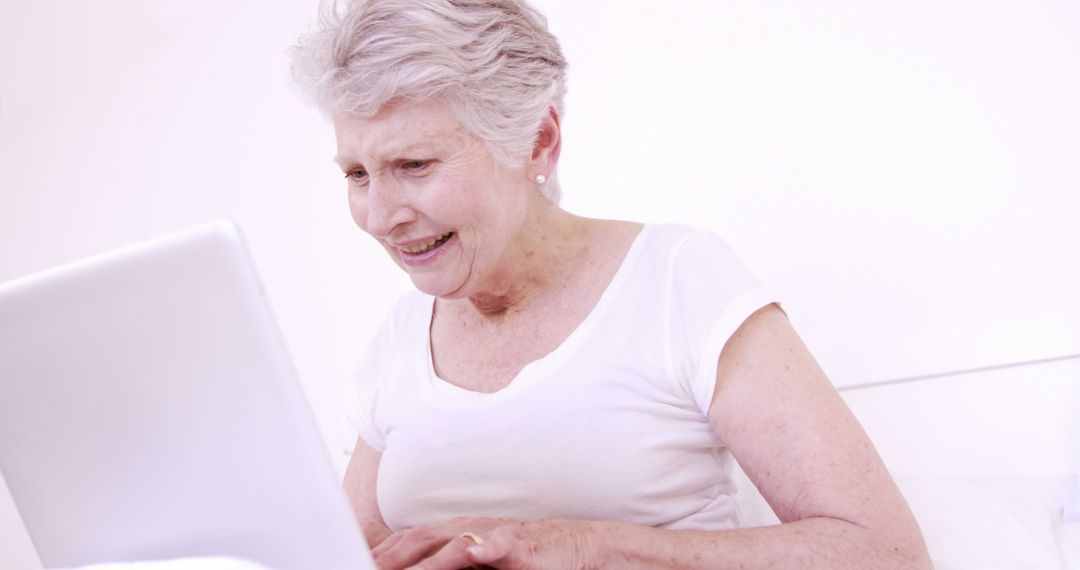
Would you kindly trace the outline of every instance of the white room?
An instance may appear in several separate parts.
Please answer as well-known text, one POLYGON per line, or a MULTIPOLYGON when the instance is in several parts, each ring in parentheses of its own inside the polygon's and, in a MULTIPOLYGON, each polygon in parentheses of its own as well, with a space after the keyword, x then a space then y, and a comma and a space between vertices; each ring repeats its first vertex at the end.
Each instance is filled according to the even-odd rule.
MULTIPOLYGON (((780 300, 790 320, 871 437, 916 515, 939 568, 1080 568, 1080 359, 1080 72, 1080 5, 1062 0, 1042 2, 749 2, 686 0, 665 3, 537 0, 570 63, 559 177, 565 209, 584 216, 705 226, 719 234, 780 300)), ((347 390, 361 355, 392 306, 412 283, 350 219, 330 121, 309 105, 291 81, 289 49, 316 19, 317 1, 30 2, 2 1, 0 17, 0 283, 224 216, 241 227, 332 463, 343 474, 355 436, 343 422, 347 390)), ((42 567, 11 497, 0 491, 0 570, 42 567)), ((766 525, 771 514, 761 498, 744 491, 747 520, 766 525)))

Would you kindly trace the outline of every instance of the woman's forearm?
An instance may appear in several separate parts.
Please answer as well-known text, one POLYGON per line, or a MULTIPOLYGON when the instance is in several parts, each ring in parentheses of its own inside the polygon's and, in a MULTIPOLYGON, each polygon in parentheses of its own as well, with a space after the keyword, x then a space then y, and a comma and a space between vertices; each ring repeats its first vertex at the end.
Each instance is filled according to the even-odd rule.
POLYGON ((904 532, 888 533, 869 529, 836 518, 816 517, 781 525, 723 531, 676 531, 618 522, 597 522, 597 535, 600 567, 640 569, 670 568, 674 569, 759 568, 842 569, 846 568, 905 569, 923 569, 932 567, 919 536, 907 537, 904 532))

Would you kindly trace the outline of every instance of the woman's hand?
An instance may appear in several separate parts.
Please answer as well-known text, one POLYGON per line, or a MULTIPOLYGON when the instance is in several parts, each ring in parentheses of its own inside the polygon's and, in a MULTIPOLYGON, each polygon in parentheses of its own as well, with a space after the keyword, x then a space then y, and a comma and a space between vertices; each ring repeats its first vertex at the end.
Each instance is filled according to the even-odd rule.
POLYGON ((460 518, 441 525, 411 528, 396 532, 379 544, 372 552, 378 567, 382 570, 417 568, 424 570, 457 570, 474 566, 486 566, 499 569, 582 568, 597 566, 600 550, 596 522, 560 519, 523 520, 519 519, 460 518), (463 537, 462 533, 471 533, 481 539, 482 543, 476 543, 471 538, 463 537))

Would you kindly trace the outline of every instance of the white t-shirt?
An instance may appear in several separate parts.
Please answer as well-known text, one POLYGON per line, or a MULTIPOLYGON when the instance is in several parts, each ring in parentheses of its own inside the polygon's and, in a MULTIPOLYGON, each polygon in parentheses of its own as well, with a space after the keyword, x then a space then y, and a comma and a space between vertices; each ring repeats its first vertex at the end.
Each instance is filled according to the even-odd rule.
POLYGON ((369 446, 382 453, 377 482, 377 499, 383 519, 393 529, 440 523, 459 516, 617 520, 672 529, 718 530, 738 527, 730 454, 705 417, 714 391, 718 357, 726 341, 750 314, 775 300, 724 243, 709 231, 673 225, 648 225, 637 236, 608 288, 585 320, 550 354, 525 366, 506 388, 494 393, 475 393, 437 378, 432 365, 429 332, 434 298, 416 291, 400 300, 367 352, 348 419, 369 446))

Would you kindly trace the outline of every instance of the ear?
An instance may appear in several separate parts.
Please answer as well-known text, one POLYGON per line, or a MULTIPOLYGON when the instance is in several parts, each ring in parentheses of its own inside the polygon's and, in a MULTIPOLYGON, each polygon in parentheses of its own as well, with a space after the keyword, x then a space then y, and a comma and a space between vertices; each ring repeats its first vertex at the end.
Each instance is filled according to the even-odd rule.
POLYGON ((548 115, 544 118, 539 127, 531 158, 530 170, 532 175, 539 173, 549 176, 556 166, 561 150, 561 138, 560 115, 553 105, 548 108, 548 115))

